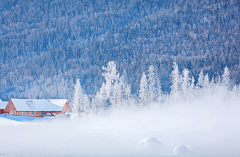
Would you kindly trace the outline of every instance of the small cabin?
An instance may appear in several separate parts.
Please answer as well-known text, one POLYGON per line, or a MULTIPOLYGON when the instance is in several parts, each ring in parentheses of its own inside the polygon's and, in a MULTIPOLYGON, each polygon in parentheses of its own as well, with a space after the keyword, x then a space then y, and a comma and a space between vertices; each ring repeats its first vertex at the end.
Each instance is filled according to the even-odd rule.
POLYGON ((50 116, 60 114, 64 114, 66 110, 67 111, 71 110, 67 108, 68 106, 69 107, 67 103, 67 106, 66 108, 57 105, 53 103, 46 99, 10 99, 5 108, 5 112, 9 114, 9 116, 22 116, 37 117, 50 116))
POLYGON ((6 113, 5 112, 5 108, 8 102, 7 102, 0 100, 0 114, 6 113))

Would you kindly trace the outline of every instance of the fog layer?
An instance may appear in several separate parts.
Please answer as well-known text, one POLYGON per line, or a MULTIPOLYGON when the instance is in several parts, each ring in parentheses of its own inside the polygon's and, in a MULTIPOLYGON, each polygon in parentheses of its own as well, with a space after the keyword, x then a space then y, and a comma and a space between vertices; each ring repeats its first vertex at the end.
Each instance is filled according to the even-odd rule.
MULTIPOLYGON (((0 133, 1 137, 0 148, 0 156, 140 156, 163 155, 173 155, 173 151, 175 147, 181 145, 186 146, 193 154, 190 156, 227 156, 240 155, 240 103, 237 97, 231 96, 227 93, 220 92, 214 95, 205 96, 188 103, 153 104, 149 106, 141 108, 132 106, 114 110, 111 110, 77 120, 65 119, 60 118, 52 121, 18 122, 18 125, 7 124, 0 126, 0 133), (137 149, 137 143, 146 137, 152 137, 160 141, 164 147, 163 153, 155 152, 144 152, 137 149)), ((1 117, 0 121, 4 121, 1 117)))

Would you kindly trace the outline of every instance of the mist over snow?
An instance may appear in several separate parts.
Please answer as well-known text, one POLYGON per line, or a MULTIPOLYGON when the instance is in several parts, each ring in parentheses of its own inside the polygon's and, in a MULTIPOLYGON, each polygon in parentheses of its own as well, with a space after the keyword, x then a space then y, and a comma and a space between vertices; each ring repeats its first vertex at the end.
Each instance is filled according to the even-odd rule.
MULTIPOLYGON (((167 103, 159 105, 158 103, 143 107, 137 107, 133 105, 129 107, 125 107, 103 111, 100 113, 79 119, 57 119, 49 121, 18 122, 18 125, 0 125, 1 140, 0 145, 0 156, 149 156, 174 155, 173 150, 178 146, 184 146, 191 152, 190 156, 235 156, 240 154, 240 127, 239 123, 240 117, 239 113, 240 109, 239 98, 230 93, 219 88, 215 94, 210 94, 197 98, 189 103, 167 103), (148 152, 140 151, 137 146, 140 141, 148 136, 156 139, 163 145, 164 149, 161 153, 157 151, 148 152)), ((5 119, 0 118, 0 123, 5 119)))

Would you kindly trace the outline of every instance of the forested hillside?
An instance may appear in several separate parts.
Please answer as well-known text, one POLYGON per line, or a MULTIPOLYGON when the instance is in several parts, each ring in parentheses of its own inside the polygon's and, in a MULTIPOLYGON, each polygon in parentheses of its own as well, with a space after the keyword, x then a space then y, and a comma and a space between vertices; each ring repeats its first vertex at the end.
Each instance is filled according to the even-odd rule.
POLYGON ((155 65, 164 92, 169 92, 171 84, 170 74, 174 60, 178 63, 180 71, 187 67, 196 81, 201 70, 209 75, 210 79, 219 77, 226 66, 230 69, 231 78, 234 83, 240 84, 240 0, 150 0, 146 1, 136 0, 46 0, 39 1, 34 0, 0 0, 0 94, 2 99, 7 99, 11 97, 26 98, 70 98, 73 92, 75 83, 78 77, 87 94, 96 94, 103 82, 102 69, 109 61, 115 61, 121 74, 125 69, 134 94, 139 88, 139 84, 142 72, 147 72, 149 65, 155 65))

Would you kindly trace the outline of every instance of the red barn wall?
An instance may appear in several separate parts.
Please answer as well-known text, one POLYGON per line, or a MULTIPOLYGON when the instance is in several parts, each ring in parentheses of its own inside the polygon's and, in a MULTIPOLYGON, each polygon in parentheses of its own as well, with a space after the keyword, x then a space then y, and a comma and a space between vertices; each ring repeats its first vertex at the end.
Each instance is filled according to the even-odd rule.
POLYGON ((5 112, 10 114, 8 115, 10 116, 16 116, 17 114, 16 109, 11 99, 10 100, 7 105, 5 109, 5 112))
POLYGON ((67 112, 71 112, 71 110, 67 102, 66 103, 63 108, 62 111, 63 114, 67 112))
POLYGON ((5 113, 4 109, 0 109, 0 114, 1 114, 5 113))
MULTIPOLYGON (((15 110, 16 112, 16 109, 11 99, 10 99, 5 109, 5 112, 8 113, 9 113, 10 116, 10 110, 15 110)), ((11 114, 13 113, 12 111, 11 114)))

